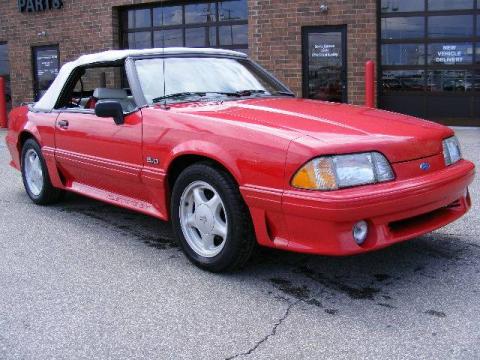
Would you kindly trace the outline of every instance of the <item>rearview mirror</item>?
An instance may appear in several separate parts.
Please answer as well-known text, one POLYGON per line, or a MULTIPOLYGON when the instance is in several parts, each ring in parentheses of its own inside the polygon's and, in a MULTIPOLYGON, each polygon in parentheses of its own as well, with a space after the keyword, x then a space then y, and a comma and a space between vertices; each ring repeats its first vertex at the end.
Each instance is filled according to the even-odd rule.
POLYGON ((120 125, 124 124, 124 116, 123 109, 120 103, 115 101, 103 101, 96 104, 95 108, 95 112, 96 116, 106 118, 114 118, 115 124, 120 125))

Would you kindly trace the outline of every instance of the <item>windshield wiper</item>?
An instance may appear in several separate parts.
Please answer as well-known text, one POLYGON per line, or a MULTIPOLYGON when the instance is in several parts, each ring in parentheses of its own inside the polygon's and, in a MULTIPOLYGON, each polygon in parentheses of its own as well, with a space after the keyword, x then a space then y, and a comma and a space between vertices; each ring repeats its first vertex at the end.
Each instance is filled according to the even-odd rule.
POLYGON ((237 91, 233 93, 234 95, 232 96, 237 96, 241 97, 244 96, 250 96, 256 94, 263 94, 268 93, 264 90, 256 89, 250 89, 252 90, 247 89, 245 90, 243 90, 237 91))
POLYGON ((293 93, 286 91, 280 91, 268 92, 265 90, 257 89, 253 89, 251 90, 241 90, 236 92, 230 93, 226 93, 227 95, 232 96, 236 96, 240 97, 245 96, 251 96, 256 94, 277 95, 281 95, 290 96, 294 97, 295 95, 293 93))
POLYGON ((176 93, 163 96, 155 98, 152 101, 153 103, 157 103, 167 99, 182 98, 194 96, 204 97, 207 94, 204 92, 179 92, 181 93, 176 93))
POLYGON ((271 94, 273 95, 283 95, 288 96, 295 97, 295 94, 292 93, 287 91, 276 91, 271 94))

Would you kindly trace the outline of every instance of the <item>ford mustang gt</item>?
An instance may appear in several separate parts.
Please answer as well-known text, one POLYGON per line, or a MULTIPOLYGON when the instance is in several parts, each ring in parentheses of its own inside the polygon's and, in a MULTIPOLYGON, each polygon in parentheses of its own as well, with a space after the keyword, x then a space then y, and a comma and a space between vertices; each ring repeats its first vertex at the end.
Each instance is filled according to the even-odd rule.
POLYGON ((378 249, 433 231, 460 218, 471 206, 468 188, 474 177, 474 165, 463 158, 458 140, 450 128, 408 116, 364 107, 296 98, 286 86, 242 53, 227 50, 173 48, 167 49, 111 51, 84 56, 63 66, 54 83, 38 102, 15 108, 9 116, 9 130, 6 141, 12 157, 11 165, 21 171, 26 192, 34 203, 44 205, 59 201, 64 192, 70 191, 172 222, 174 232, 187 257, 201 268, 216 272, 232 270, 245 264, 257 245, 305 253, 332 255, 351 255, 378 249))

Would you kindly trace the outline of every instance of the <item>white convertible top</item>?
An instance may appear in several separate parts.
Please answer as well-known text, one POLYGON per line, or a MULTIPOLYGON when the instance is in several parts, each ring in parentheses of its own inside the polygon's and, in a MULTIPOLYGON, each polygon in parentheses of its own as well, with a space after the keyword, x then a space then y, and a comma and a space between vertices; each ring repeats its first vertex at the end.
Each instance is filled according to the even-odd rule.
POLYGON ((131 56, 174 54, 183 54, 187 53, 196 54, 227 55, 246 57, 248 56, 239 52, 229 50, 208 48, 190 48, 178 47, 176 48, 160 48, 137 50, 111 50, 103 52, 81 56, 77 60, 64 64, 61 68, 56 78, 45 94, 42 97, 33 107, 35 110, 48 112, 52 111, 63 88, 65 83, 70 76, 73 70, 81 66, 91 65, 99 63, 107 63, 121 60, 131 56))

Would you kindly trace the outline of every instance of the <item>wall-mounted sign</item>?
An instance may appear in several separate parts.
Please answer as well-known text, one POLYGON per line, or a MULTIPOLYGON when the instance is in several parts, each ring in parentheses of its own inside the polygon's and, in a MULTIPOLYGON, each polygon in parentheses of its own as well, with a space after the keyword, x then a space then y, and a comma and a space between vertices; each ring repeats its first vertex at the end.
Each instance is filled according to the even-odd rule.
POLYGON ((17 5, 20 12, 39 12, 54 9, 59 9, 63 7, 63 0, 17 0, 17 5))

